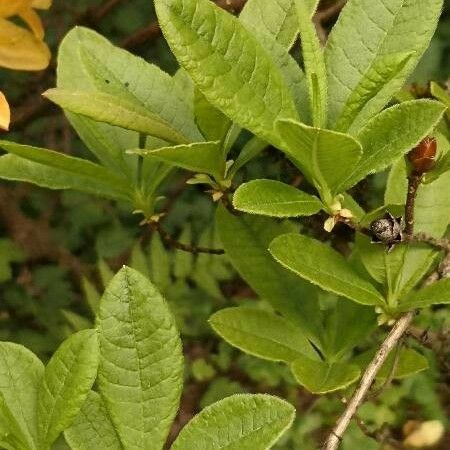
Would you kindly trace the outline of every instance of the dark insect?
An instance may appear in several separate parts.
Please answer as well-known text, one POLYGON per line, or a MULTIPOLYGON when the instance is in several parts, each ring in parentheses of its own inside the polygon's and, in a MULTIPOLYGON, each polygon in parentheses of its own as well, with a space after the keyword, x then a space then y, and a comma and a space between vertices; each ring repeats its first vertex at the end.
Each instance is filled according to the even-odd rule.
POLYGON ((375 220, 371 223, 369 227, 372 234, 372 242, 377 243, 381 243, 387 246, 389 252, 391 251, 395 245, 403 240, 404 221, 402 217, 395 218, 388 210, 383 217, 375 220))
POLYGON ((110 83, 110 80, 106 79, 105 78, 105 83, 108 84, 110 83))
POLYGON ((413 167, 414 172, 419 175, 421 175, 426 172, 427 172, 433 168, 437 151, 437 143, 435 138, 431 137, 427 137, 421 141, 418 146, 408 153, 408 158, 413 167))
POLYGON ((129 82, 125 82, 124 85, 125 87, 129 87, 129 82))

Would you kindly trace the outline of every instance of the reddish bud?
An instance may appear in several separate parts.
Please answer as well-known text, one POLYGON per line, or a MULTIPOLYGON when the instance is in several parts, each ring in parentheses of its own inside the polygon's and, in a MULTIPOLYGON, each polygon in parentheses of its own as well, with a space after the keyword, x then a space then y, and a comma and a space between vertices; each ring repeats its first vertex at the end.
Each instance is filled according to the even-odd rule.
POLYGON ((435 138, 431 137, 427 137, 421 141, 418 146, 413 149, 408 155, 408 158, 413 167, 414 171, 418 174, 422 174, 432 169, 434 165, 437 151, 437 143, 435 138))

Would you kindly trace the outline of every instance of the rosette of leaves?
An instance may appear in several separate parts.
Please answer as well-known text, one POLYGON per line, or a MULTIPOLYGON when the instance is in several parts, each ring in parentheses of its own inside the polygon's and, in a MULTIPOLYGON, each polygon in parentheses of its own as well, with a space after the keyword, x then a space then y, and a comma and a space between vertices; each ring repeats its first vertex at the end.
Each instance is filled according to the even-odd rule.
MULTIPOLYGON (((162 449, 178 409, 183 381, 183 360, 181 343, 174 319, 165 301, 154 286, 143 275, 125 266, 111 280, 101 300, 95 329, 83 330, 69 337, 58 349, 45 367, 35 355, 22 346, 7 342, 0 343, 0 385, 0 440, 2 448, 13 450, 50 449, 62 432, 69 447, 75 450, 96 449, 162 449), (95 381, 97 390, 92 390, 95 381)), ((240 394, 228 397, 205 408, 183 428, 171 447, 175 450, 198 448, 206 450, 223 448, 261 450, 270 448, 291 424, 295 414, 294 408, 282 399, 267 395, 240 394)))

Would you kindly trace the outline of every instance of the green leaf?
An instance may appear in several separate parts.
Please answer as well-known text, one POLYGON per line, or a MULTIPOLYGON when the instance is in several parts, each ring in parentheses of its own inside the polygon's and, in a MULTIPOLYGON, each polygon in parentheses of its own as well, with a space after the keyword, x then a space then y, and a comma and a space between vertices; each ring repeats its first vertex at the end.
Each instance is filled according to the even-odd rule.
POLYGON ((0 147, 12 154, 0 157, 0 178, 12 180, 30 182, 39 186, 54 189, 72 189, 100 196, 126 201, 130 201, 130 187, 124 178, 103 167, 88 161, 50 150, 4 141, 0 141, 0 147))
POLYGON ((298 34, 298 22, 296 14, 295 0, 274 0, 264 5, 260 0, 248 0, 245 5, 239 16, 240 21, 246 26, 250 27, 269 36, 286 49, 289 50, 292 46, 298 34))
POLYGON ((222 153, 222 149, 219 142, 199 142, 186 145, 180 145, 169 147, 160 148, 153 150, 142 150, 138 149, 128 151, 131 153, 143 156, 153 157, 166 163, 175 166, 197 173, 204 173, 209 174, 219 179, 223 179, 225 168, 225 162, 222 153))
POLYGON ((347 104, 350 96, 389 55, 412 53, 408 60, 397 74, 389 79, 385 85, 378 85, 379 90, 364 106, 351 127, 352 132, 356 132, 370 119, 384 107, 396 92, 400 90, 427 48, 435 30, 442 7, 442 0, 431 0, 424 5, 422 0, 362 0, 348 2, 341 14, 329 37, 325 51, 329 89, 329 125, 333 127, 347 104))
POLYGON ((240 21, 208 0, 155 0, 155 7, 162 30, 173 52, 199 89, 211 103, 240 125, 248 129, 256 135, 276 145, 281 142, 274 128, 275 121, 282 117, 297 118, 297 113, 291 94, 279 69, 259 43, 245 28, 240 21))
POLYGON ((251 395, 247 394, 237 394, 215 403, 196 415, 182 430, 170 450, 218 450, 222 449, 231 450, 265 450, 270 448, 291 425, 295 415, 295 408, 285 401, 276 397, 262 394, 251 395))
POLYGON ((440 85, 435 82, 432 81, 430 84, 430 91, 433 96, 444 104, 447 108, 447 112, 446 113, 450 121, 450 96, 447 91, 440 86, 440 85))
MULTIPOLYGON (((450 172, 446 172, 430 184, 422 184, 418 190, 415 203, 414 232, 418 233, 422 232, 437 238, 442 237, 446 231, 450 221, 450 196, 442 194, 450 191, 450 172)), ((403 263, 396 275, 394 294, 396 299, 401 299, 425 276, 438 253, 425 244, 410 244, 405 246, 405 253, 403 263)), ((404 160, 399 160, 390 172, 385 195, 385 203, 405 204, 407 187, 406 176, 406 165, 404 160)))
POLYGON ((299 383, 311 392, 315 394, 322 394, 342 389, 352 384, 359 378, 360 370, 358 366, 352 364, 342 363, 334 363, 330 364, 322 361, 313 360, 303 356, 291 364, 291 369, 294 376, 299 383))
POLYGON ((301 123, 290 120, 277 121, 276 127, 286 143, 283 148, 316 187, 322 191, 326 191, 327 187, 334 193, 341 193, 340 183, 350 171, 356 167, 362 153, 361 144, 349 135, 328 130, 310 127, 301 123))
POLYGON ((450 278, 446 278, 437 281, 411 293, 410 295, 400 301, 398 310, 403 311, 407 311, 409 310, 428 307, 434 304, 450 304, 450 278))
POLYGON ((43 95, 66 110, 91 118, 97 121, 106 123, 135 131, 161 139, 176 144, 184 144, 189 142, 188 138, 178 131, 170 124, 141 106, 130 101, 122 99, 110 94, 92 92, 88 91, 80 91, 57 88, 46 91, 43 95))
POLYGON ((304 355, 317 359, 317 355, 301 330, 283 317, 269 312, 252 307, 223 308, 210 317, 209 322, 215 331, 230 344, 247 353, 269 360, 291 362, 299 356, 304 355))
POLYGON ((253 180, 247 183, 240 185, 233 197, 233 205, 237 210, 249 213, 277 217, 295 217, 312 215, 321 210, 322 204, 318 198, 308 194, 292 186, 273 180, 253 180))
POLYGON ((8 419, 8 423, 14 424, 16 429, 8 431, 13 433, 14 438, 26 445, 24 448, 36 450, 39 449, 37 435, 37 398, 39 386, 44 372, 44 367, 40 360, 31 351, 20 345, 7 342, 0 342, 0 384, 1 406, 2 416, 6 415, 8 419))
POLYGON ((12 276, 11 264, 15 262, 22 262, 25 258, 25 256, 21 249, 10 239, 4 238, 0 238, 0 283, 10 280, 12 276))
POLYGON ((100 350, 100 363, 98 381, 99 389, 116 430, 125 448, 144 448, 150 450, 160 450, 164 443, 178 408, 183 378, 183 360, 180 340, 174 319, 165 301, 157 290, 143 275, 125 266, 115 276, 107 288, 101 301, 98 322, 100 350))
POLYGON ((230 179, 234 178, 234 175, 244 166, 250 161, 256 157, 268 146, 267 142, 255 136, 254 136, 243 146, 240 152, 238 157, 230 169, 228 177, 230 179))
POLYGON ((273 259, 268 250, 270 242, 277 236, 291 230, 286 224, 278 223, 268 218, 249 216, 235 216, 222 207, 218 207, 216 220, 221 240, 227 256, 235 268, 244 279, 260 297, 267 300, 275 310, 281 312, 285 317, 301 329, 307 337, 320 347, 320 336, 322 332, 321 314, 318 302, 316 289, 282 267, 273 259))
POLYGON ((310 104, 313 120, 313 125, 318 128, 325 127, 327 122, 327 70, 325 64, 324 53, 316 32, 316 29, 312 19, 317 9, 319 0, 308 0, 308 2, 301 0, 295 0, 300 30, 300 36, 302 48, 302 54, 309 91, 310 104))
POLYGON ((401 52, 399 53, 386 55, 374 61, 374 65, 369 68, 367 72, 355 88, 355 89, 348 98, 344 107, 334 127, 338 131, 346 132, 350 127, 357 116, 368 102, 377 95, 384 85, 394 78, 407 62, 413 53, 401 52))
POLYGON ((104 403, 100 395, 93 391, 90 391, 78 415, 75 419, 70 427, 65 430, 64 435, 71 448, 79 450, 98 450, 102 449, 119 450, 124 449, 110 419, 104 403))
POLYGON ((358 141, 362 143, 363 154, 358 164, 347 171, 347 176, 340 182, 339 190, 346 190, 370 174, 384 170, 413 148, 426 136, 431 132, 441 119, 445 111, 443 105, 438 102, 427 100, 416 100, 401 103, 385 110, 375 117, 361 129, 357 136, 358 141))
POLYGON ((360 304, 373 305, 384 305, 384 298, 371 283, 360 277, 345 258, 327 245, 316 240, 300 234, 290 233, 275 238, 270 245, 269 251, 278 262, 298 275, 324 289, 346 297, 360 304))
POLYGON ((170 255, 164 246, 160 236, 158 233, 154 233, 151 239, 149 251, 150 253, 151 277, 150 277, 157 287, 164 292, 167 289, 171 282, 171 273, 170 275, 171 266, 170 255))
MULTIPOLYGON (((145 62, 142 58, 137 57, 113 45, 106 39, 91 29, 76 27, 67 34, 62 42, 58 56, 57 84, 59 88, 73 90, 102 92, 119 98, 137 103, 169 123, 192 141, 197 141, 203 139, 194 122, 192 103, 186 95, 186 90, 178 84, 176 79, 171 77, 156 66, 145 62)), ((127 157, 124 153, 124 149, 138 147, 139 138, 138 133, 101 123, 79 115, 68 113, 68 118, 85 143, 103 164, 110 168, 131 176, 135 170, 135 157, 127 157)))
POLYGON ((38 406, 39 418, 38 422, 40 449, 49 449, 61 432, 67 428, 78 414, 97 376, 98 360, 98 351, 97 334, 95 330, 83 330, 69 337, 58 349, 47 364, 40 388, 38 406))

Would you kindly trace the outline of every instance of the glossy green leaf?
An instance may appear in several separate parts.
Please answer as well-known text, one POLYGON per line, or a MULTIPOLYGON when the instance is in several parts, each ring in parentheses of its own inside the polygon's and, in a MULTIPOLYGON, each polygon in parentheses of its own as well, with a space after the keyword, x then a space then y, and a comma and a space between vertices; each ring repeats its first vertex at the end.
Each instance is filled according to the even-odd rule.
POLYGON ((122 445, 107 412, 106 407, 100 395, 94 391, 90 391, 79 413, 69 428, 65 430, 64 435, 71 448, 78 450, 98 450, 102 449, 119 450, 123 449, 122 445))
POLYGON ((358 141, 362 143, 363 154, 358 164, 347 171, 347 176, 340 182, 339 190, 346 190, 368 175, 385 169, 414 147, 433 130, 440 120, 445 111, 445 107, 438 102, 427 100, 416 100, 399 104, 385 110, 375 117, 361 129, 357 136, 358 141))
POLYGON ((268 250, 270 242, 277 236, 292 230, 286 223, 276 223, 272 219, 247 215, 241 216, 232 215, 224 207, 218 207, 216 220, 220 237, 227 256, 237 271, 259 296, 269 302, 275 310, 281 312, 285 317, 301 329, 305 335, 319 347, 322 330, 321 314, 317 298, 317 292, 315 288, 279 265, 270 254, 268 250))
POLYGON ((61 432, 67 428, 78 414, 97 376, 98 360, 98 351, 97 334, 95 330, 84 330, 70 336, 58 349, 54 354, 47 365, 39 392, 38 408, 39 418, 38 422, 40 449, 49 449, 61 432))
POLYGON ((319 0, 311 0, 307 2, 303 0, 295 0, 299 23, 302 54, 309 91, 310 108, 312 112, 313 124, 317 128, 325 127, 327 122, 327 70, 325 65, 324 54, 322 47, 316 32, 316 27, 312 20, 319 4, 319 0))
POLYGON ((413 292, 399 303, 399 311, 406 311, 414 309, 425 308, 435 304, 450 304, 450 278, 446 278, 432 283, 418 290, 413 292))
POLYGON ((383 61, 395 55, 410 53, 411 55, 399 72, 394 76, 389 77, 386 84, 378 84, 378 93, 372 93, 369 101, 362 97, 360 102, 366 102, 352 125, 352 132, 356 132, 370 119, 384 107, 396 92, 400 90, 428 46, 435 29, 442 7, 442 0, 431 0, 425 4, 422 0, 365 0, 353 1, 347 3, 329 37, 325 51, 329 88, 329 125, 333 128, 352 94, 377 67, 381 67, 383 61))
POLYGON ((175 129, 172 125, 138 104, 136 104, 131 101, 122 99, 111 94, 71 90, 58 88, 46 91, 44 95, 49 99, 60 106, 64 109, 93 119, 100 122, 103 122, 148 135, 176 144, 184 144, 189 142, 188 138, 175 129))
POLYGON ((350 127, 357 116, 368 102, 377 95, 381 88, 396 76, 405 65, 413 53, 402 52, 400 53, 386 55, 374 61, 374 65, 370 67, 348 98, 346 103, 338 119, 334 128, 345 133, 350 127))
POLYGON ((291 425, 295 415, 294 407, 280 398, 261 394, 252 395, 248 394, 238 394, 226 398, 206 408, 196 416, 182 429, 170 450, 218 450, 222 449, 231 450, 265 450, 270 448, 291 425))
POLYGON ((50 150, 4 141, 0 141, 0 147, 12 154, 0 157, 0 178, 11 180, 28 182, 51 189, 72 189, 100 196, 126 201, 130 201, 130 188, 125 179, 110 170, 86 160, 70 156, 50 150))
POLYGON ((283 317, 269 312, 252 307, 224 308, 211 316, 209 322, 215 331, 230 344, 247 353, 269 360, 290 362, 294 360, 300 355, 305 355, 314 359, 317 355, 301 330, 283 317))
POLYGON ((274 124, 277 119, 283 117, 297 118, 295 106, 289 90, 279 69, 256 39, 245 28, 240 21, 208 0, 155 0, 155 7, 162 30, 179 63, 183 66, 199 89, 213 105, 220 109, 235 122, 251 131, 256 135, 276 145, 281 141, 274 129, 274 124))
MULTIPOLYGON (((92 30, 76 26, 62 41, 58 55, 57 84, 59 88, 73 90, 102 92, 141 105, 173 126, 192 141, 197 141, 203 139, 195 124, 192 104, 183 87, 178 84, 176 79, 171 77, 156 66, 145 62, 142 58, 137 57, 113 45, 106 39, 92 30)), ((139 139, 138 133, 95 121, 86 117, 67 112, 69 120, 89 148, 105 166, 131 176, 136 169, 135 158, 124 155, 124 149, 137 147, 139 139)))
POLYGON ((143 275, 125 266, 114 277, 108 286, 101 300, 98 321, 100 352, 100 363, 98 381, 100 392, 115 428, 125 448, 144 448, 150 450, 160 450, 166 438, 178 408, 182 385, 183 360, 180 340, 174 319, 165 301, 157 290, 143 275))
POLYGON ((384 299, 374 286, 360 276, 345 258, 327 245, 316 240, 300 234, 290 233, 278 237, 273 240, 269 248, 270 252, 278 262, 298 275, 324 289, 346 297, 360 304, 373 305, 384 305, 384 299))
POLYGON ((291 369, 294 376, 299 383, 311 392, 317 394, 322 394, 342 389, 352 384, 359 378, 360 370, 358 366, 352 364, 342 363, 334 363, 330 364, 322 361, 313 360, 306 357, 302 357, 291 363, 291 369))
POLYGON ((269 36, 281 45, 286 49, 290 49, 294 42, 298 34, 298 23, 295 4, 295 0, 274 0, 267 3, 263 3, 259 0, 248 0, 245 5, 239 16, 240 21, 245 25, 250 27, 269 36))
POLYGON ((0 342, 0 389, 1 403, 0 407, 2 419, 15 429, 8 430, 12 435, 14 442, 22 444, 24 449, 39 450, 37 431, 37 400, 39 385, 43 376, 44 370, 43 364, 31 351, 20 345, 7 342, 0 342))
POLYGON ((294 161, 309 179, 322 191, 328 187, 334 193, 341 193, 340 184, 350 171, 356 168, 362 153, 361 144, 349 135, 328 130, 310 127, 301 123, 290 120, 277 121, 277 129, 285 141, 284 150, 294 161))
POLYGON ((180 145, 160 148, 153 150, 130 150, 129 152, 135 154, 155 158, 171 165, 183 168, 190 171, 198 173, 204 173, 212 175, 220 179, 224 177, 225 163, 222 153, 222 149, 219 142, 199 142, 186 145, 180 145))
POLYGON ((273 180, 262 180, 254 180, 239 186, 233 197, 233 205, 237 210, 249 213, 277 217, 295 217, 312 215, 321 210, 322 204, 318 198, 308 194, 292 186, 273 180))

